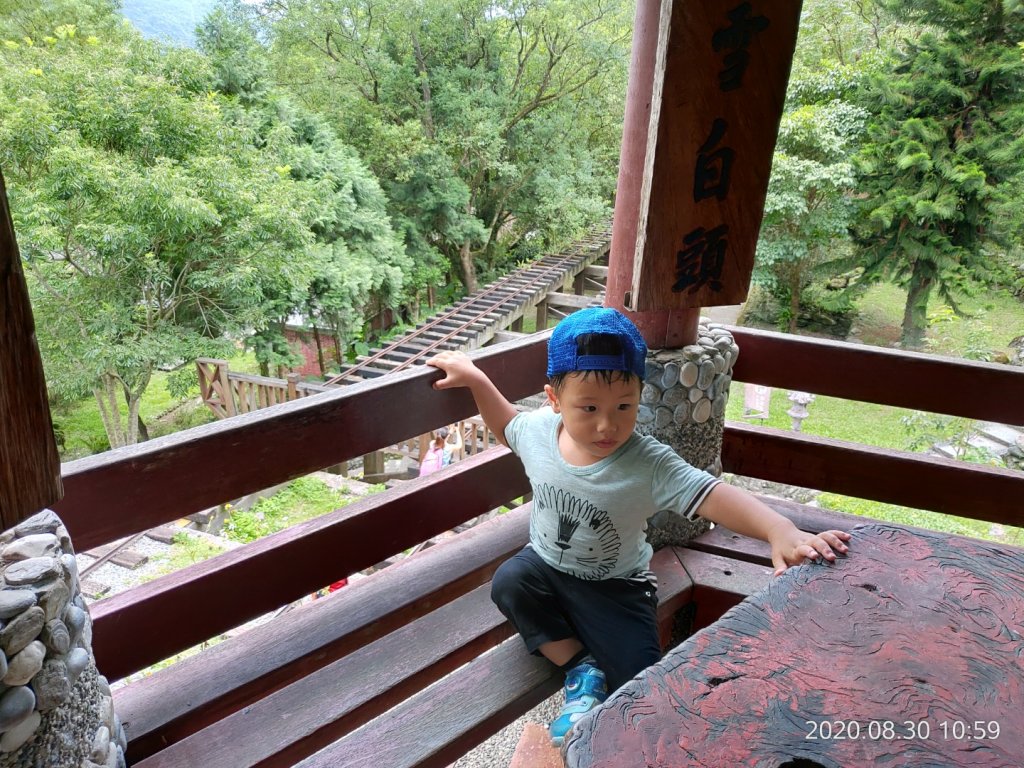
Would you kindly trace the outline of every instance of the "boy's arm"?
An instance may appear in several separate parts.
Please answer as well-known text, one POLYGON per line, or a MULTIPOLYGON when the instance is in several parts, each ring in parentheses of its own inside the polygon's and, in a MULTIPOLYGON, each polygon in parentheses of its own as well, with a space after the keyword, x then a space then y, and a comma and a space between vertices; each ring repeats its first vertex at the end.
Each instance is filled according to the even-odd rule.
POLYGON ((815 560, 820 556, 830 561, 836 560, 836 552, 844 554, 849 550, 845 542, 851 538, 849 533, 832 529, 816 535, 799 530, 789 519, 779 514, 746 492, 724 483, 718 483, 697 509, 700 516, 722 525, 736 533, 757 538, 770 543, 775 575, 779 575, 789 566, 799 564, 805 559, 815 560))
POLYGON ((465 387, 470 389, 480 414, 488 428, 502 445, 507 445, 505 437, 505 428, 518 412, 513 404, 504 397, 490 379, 464 353, 445 351, 428 360, 426 364, 440 369, 447 375, 434 383, 433 388, 438 389, 465 387))

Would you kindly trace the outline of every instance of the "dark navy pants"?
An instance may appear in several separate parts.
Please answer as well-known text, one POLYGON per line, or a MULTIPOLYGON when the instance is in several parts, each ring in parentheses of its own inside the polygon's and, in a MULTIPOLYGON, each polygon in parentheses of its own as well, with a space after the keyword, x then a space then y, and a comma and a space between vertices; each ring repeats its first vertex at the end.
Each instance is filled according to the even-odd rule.
POLYGON ((655 588, 647 582, 634 582, 623 579, 583 580, 557 570, 546 563, 528 546, 499 567, 492 580, 492 600, 520 633, 530 653, 539 653, 538 649, 543 643, 576 637, 594 657, 607 678, 609 693, 661 658, 656 614, 657 600, 655 588))

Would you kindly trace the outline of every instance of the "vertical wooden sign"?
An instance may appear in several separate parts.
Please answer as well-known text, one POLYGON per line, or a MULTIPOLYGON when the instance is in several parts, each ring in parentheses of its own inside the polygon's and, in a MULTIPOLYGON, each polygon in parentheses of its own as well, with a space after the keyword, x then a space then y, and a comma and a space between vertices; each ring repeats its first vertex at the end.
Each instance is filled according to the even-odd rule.
POLYGON ((16 241, 3 178, 0 173, 0 526, 6 530, 54 503, 63 496, 59 457, 54 439, 42 364, 36 342, 34 323, 16 241))
POLYGON ((741 303, 746 297, 800 17, 800 0, 662 0, 653 96, 631 290, 624 305, 635 312, 741 303))

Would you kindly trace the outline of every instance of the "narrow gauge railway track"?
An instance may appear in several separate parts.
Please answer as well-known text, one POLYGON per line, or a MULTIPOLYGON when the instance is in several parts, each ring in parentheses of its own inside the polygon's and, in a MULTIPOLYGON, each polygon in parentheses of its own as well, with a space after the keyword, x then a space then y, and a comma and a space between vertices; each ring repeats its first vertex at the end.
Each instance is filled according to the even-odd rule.
POLYGON ((401 370, 413 364, 422 364, 428 356, 437 351, 478 346, 472 341, 489 328, 498 326, 501 318, 535 303, 581 269, 607 253, 610 243, 610 225, 593 231, 564 251, 543 256, 530 264, 503 277, 457 303, 447 310, 434 316, 410 332, 394 340, 326 381, 327 385, 344 384, 401 370))

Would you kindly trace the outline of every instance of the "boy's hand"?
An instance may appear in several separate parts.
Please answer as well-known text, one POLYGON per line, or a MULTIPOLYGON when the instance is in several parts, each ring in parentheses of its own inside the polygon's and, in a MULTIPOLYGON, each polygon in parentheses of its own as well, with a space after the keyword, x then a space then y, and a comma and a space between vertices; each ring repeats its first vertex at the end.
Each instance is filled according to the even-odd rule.
POLYGON ((829 530, 816 535, 801 531, 791 524, 773 532, 770 538, 772 562, 775 567, 774 576, 782 574, 789 566, 797 565, 806 560, 816 560, 821 557, 830 562, 836 561, 836 553, 847 554, 848 546, 844 543, 850 540, 851 534, 837 530, 829 530))
POLYGON ((466 354, 456 351, 444 351, 430 359, 425 363, 444 372, 445 376, 432 384, 433 388, 440 390, 451 388, 466 387, 470 389, 474 400, 485 423, 490 431, 502 445, 507 445, 504 433, 507 425, 517 414, 516 407, 504 397, 483 371, 479 369, 466 354))
POLYGON ((447 375, 432 384, 434 389, 443 389, 461 387, 469 387, 480 380, 483 375, 468 356, 459 351, 444 351, 426 361, 426 364, 438 368, 447 375))

